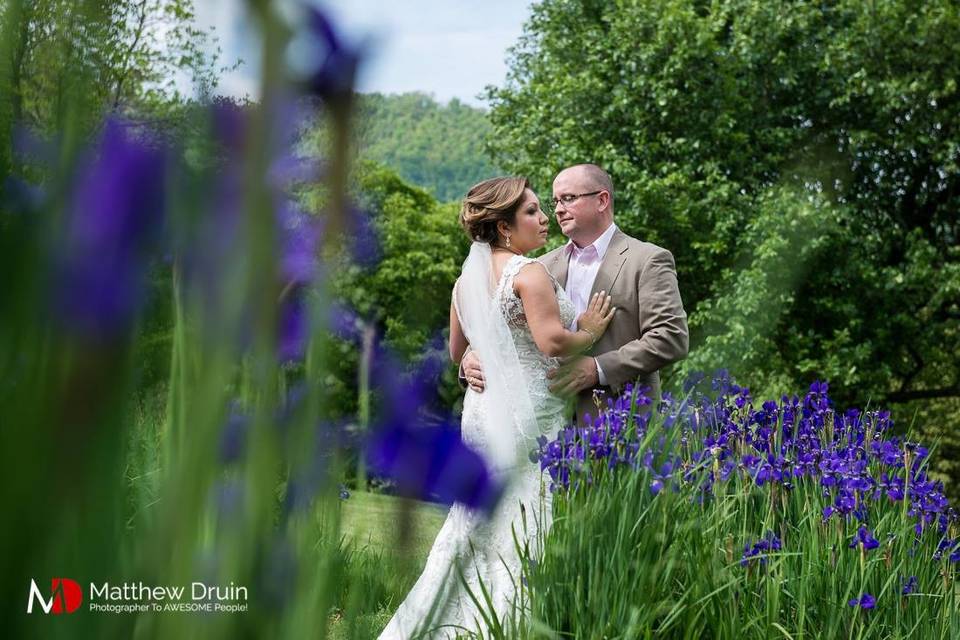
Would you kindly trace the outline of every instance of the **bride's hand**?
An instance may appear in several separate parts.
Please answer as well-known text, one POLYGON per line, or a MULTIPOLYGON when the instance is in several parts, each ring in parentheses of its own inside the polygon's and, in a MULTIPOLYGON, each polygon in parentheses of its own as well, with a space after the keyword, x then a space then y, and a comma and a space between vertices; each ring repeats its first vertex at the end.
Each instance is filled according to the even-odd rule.
POLYGON ((578 318, 578 328, 592 334, 595 343, 602 336, 616 312, 616 307, 611 308, 611 303, 612 297, 607 295, 605 291, 602 291, 593 295, 586 309, 578 318))

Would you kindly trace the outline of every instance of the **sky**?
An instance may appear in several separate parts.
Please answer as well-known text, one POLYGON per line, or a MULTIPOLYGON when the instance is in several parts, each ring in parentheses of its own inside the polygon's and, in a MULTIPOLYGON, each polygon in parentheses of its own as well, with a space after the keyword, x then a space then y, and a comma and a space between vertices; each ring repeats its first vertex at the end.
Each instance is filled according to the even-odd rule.
MULTIPOLYGON (((358 79, 358 91, 365 92, 400 93, 414 91, 427 92, 443 103, 455 97, 474 106, 485 106, 480 96, 487 84, 500 85, 505 81, 507 49, 517 41, 530 11, 531 0, 316 0, 316 4, 327 11, 346 38, 354 42, 368 41, 371 53, 358 79)), ((198 24, 203 27, 214 26, 223 52, 221 63, 228 64, 240 58, 245 62, 238 71, 228 73, 221 80, 219 91, 230 96, 257 98, 257 40, 246 13, 245 3, 238 0, 199 0, 196 4, 198 24)))

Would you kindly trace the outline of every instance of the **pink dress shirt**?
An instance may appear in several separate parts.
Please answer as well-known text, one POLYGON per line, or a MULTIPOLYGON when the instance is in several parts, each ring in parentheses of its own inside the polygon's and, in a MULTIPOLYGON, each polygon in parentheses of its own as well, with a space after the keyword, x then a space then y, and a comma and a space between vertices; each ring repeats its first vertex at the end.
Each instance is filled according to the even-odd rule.
MULTIPOLYGON (((591 244, 582 248, 578 247, 570 240, 566 247, 569 257, 566 286, 565 290, 575 305, 577 318, 585 311, 589 303, 592 287, 604 256, 617 229, 616 224, 612 224, 591 244)), ((607 382, 603 371, 597 362, 597 368, 599 384, 605 386, 607 382)), ((577 319, 568 327, 572 332, 577 330, 577 319)))

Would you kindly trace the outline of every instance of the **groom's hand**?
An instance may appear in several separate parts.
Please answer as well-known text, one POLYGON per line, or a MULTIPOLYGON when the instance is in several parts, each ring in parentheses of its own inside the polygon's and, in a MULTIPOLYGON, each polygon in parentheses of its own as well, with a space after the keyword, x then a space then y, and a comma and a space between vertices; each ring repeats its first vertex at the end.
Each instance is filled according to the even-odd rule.
POLYGON ((586 356, 579 356, 564 362, 560 367, 547 372, 547 378, 554 382, 548 387, 552 393, 562 396, 574 395, 580 391, 597 386, 599 382, 596 362, 594 358, 586 356))
POLYGON ((483 393, 485 386, 485 381, 479 358, 472 349, 466 353, 461 361, 461 368, 464 378, 471 389, 478 393, 483 393))

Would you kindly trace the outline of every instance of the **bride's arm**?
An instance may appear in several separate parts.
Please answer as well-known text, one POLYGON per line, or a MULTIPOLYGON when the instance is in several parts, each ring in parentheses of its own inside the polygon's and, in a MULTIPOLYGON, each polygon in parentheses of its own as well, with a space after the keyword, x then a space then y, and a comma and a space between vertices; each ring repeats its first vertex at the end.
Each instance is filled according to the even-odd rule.
POLYGON ((600 316, 606 318, 598 330, 590 331, 583 329, 573 332, 566 329, 561 322, 559 307, 553 283, 543 265, 539 263, 532 263, 521 268, 514 280, 514 287, 523 303, 524 310, 532 336, 538 348, 546 355, 551 357, 576 355, 589 349, 604 331, 612 315, 609 310, 609 299, 600 301, 598 293, 591 301, 590 309, 600 312, 600 316))
POLYGON ((461 361, 469 345, 460 325, 458 314, 457 314, 454 301, 452 299, 451 303, 449 324, 450 328, 449 337, 449 350, 451 358, 454 363, 460 364, 461 361))

